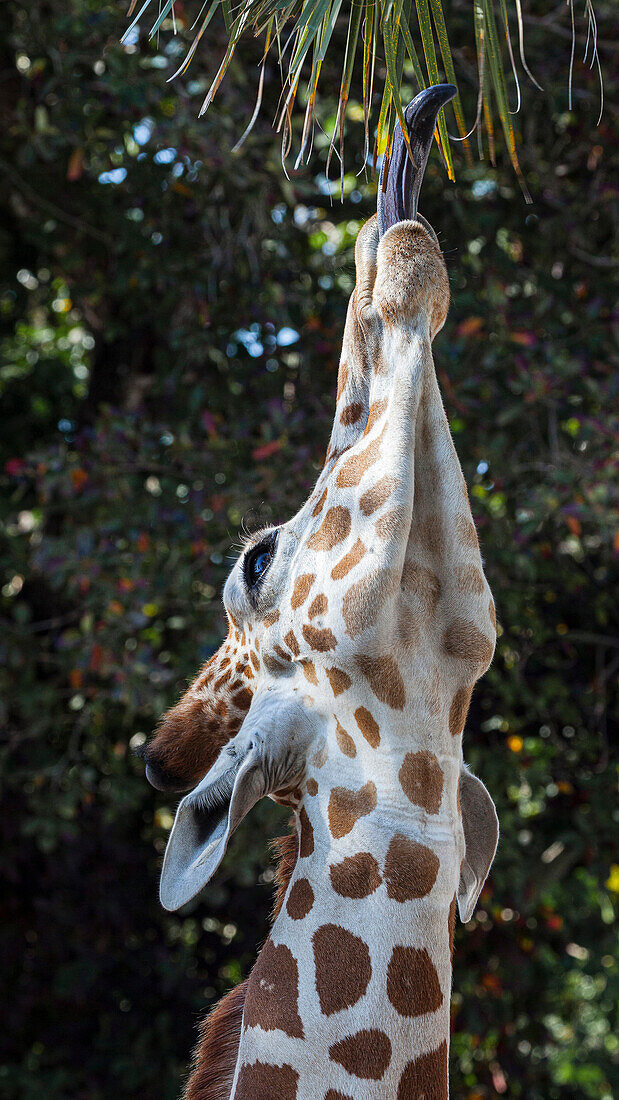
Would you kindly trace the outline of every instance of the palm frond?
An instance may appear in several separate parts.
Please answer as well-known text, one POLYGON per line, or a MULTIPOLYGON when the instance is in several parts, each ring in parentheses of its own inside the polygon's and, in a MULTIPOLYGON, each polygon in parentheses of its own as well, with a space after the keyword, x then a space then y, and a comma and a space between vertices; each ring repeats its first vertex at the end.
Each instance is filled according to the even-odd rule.
MULTIPOLYGON (((371 160, 375 169, 379 154, 389 155, 396 122, 403 122, 402 84, 406 62, 420 90, 444 79, 458 86, 442 0, 414 0, 418 26, 413 30, 413 0, 212 0, 205 0, 192 26, 200 25, 185 58, 171 80, 186 72, 216 11, 220 8, 228 37, 226 51, 201 107, 200 115, 209 108, 227 72, 239 40, 248 33, 264 37, 265 43, 255 111, 235 150, 243 143, 255 122, 261 103, 267 57, 275 44, 283 91, 275 123, 282 136, 282 162, 284 166, 292 145, 293 111, 301 86, 304 90, 304 121, 295 168, 308 161, 312 150, 320 78, 327 52, 336 50, 331 41, 337 24, 348 21, 337 107, 327 155, 327 173, 334 150, 339 156, 342 181, 344 172, 344 133, 351 88, 357 64, 361 64, 366 163, 370 158, 370 126, 381 44, 385 72, 371 160), (414 39, 420 43, 425 65, 424 72, 414 39)), ((450 179, 455 179, 451 142, 461 142, 467 161, 471 163, 470 137, 477 130, 479 152, 483 155, 482 125, 486 134, 488 155, 493 164, 496 157, 495 115, 499 121, 505 147, 527 200, 528 196, 519 164, 512 116, 520 110, 521 96, 516 59, 512 46, 508 0, 473 0, 473 28, 477 52, 479 88, 477 118, 468 130, 459 93, 450 104, 458 135, 450 135, 443 111, 438 119, 436 137, 450 179), (510 109, 507 90, 506 67, 513 77, 516 93, 515 109, 510 109)), ((584 61, 590 56, 590 66, 598 65, 603 110, 603 81, 597 49, 597 29, 592 0, 584 0, 588 31, 584 61)), ((513 0, 513 13, 518 29, 518 56, 525 75, 539 88, 525 58, 521 0, 513 0)), ((158 13, 149 33, 155 36, 170 17, 175 25, 175 0, 158 0, 158 13)), ((143 0, 135 14, 139 0, 131 0, 128 16, 133 18, 123 38, 132 33, 154 0, 143 0)), ((572 24, 572 49, 568 81, 571 106, 575 35, 574 0, 568 0, 572 24)))

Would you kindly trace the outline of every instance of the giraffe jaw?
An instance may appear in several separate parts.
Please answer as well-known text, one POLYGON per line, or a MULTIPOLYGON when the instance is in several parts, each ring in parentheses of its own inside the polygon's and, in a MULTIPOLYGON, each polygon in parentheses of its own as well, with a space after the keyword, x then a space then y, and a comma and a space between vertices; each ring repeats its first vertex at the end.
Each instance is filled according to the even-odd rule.
POLYGON ((449 83, 429 87, 418 94, 405 109, 404 115, 409 131, 409 140, 414 160, 411 160, 400 125, 396 126, 390 159, 386 168, 383 160, 378 190, 377 207, 379 231, 381 236, 397 222, 417 219, 419 194, 433 139, 437 118, 440 111, 457 93, 457 88, 449 83))

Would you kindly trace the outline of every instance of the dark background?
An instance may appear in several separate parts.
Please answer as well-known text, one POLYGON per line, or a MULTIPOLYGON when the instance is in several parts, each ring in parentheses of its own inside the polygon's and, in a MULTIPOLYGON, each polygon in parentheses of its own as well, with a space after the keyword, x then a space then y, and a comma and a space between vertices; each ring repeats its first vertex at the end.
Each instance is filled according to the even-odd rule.
MULTIPOLYGON (((220 593, 242 520, 286 519, 306 496, 320 466, 332 415, 338 356, 358 227, 375 207, 375 185, 360 175, 363 132, 357 87, 348 131, 344 205, 330 200, 324 178, 325 138, 318 132, 312 167, 286 181, 270 124, 278 99, 278 73, 268 65, 263 112, 240 157, 229 152, 253 111, 260 43, 242 44, 211 111, 199 121, 197 111, 224 50, 223 24, 214 26, 185 79, 165 84, 182 57, 197 10, 177 4, 181 35, 120 47, 125 8, 102 0, 21 3, 4 1, 0 70, 0 317, 2 626, 0 634, 2 813, 1 883, 4 1022, 0 1031, 0 1094, 6 1097, 171 1100, 178 1095, 200 1014, 247 971, 266 932, 273 870, 266 841, 285 828, 285 813, 265 802, 248 819, 204 898, 175 915, 164 914, 157 901, 158 870, 175 803, 150 789, 133 752, 223 635, 220 593)), ((454 301, 434 351, 450 423, 469 486, 501 629, 494 665, 476 690, 467 726, 465 754, 496 800, 503 831, 499 852, 474 920, 457 930, 453 1004, 452 1093, 459 1100, 511 1097, 611 1100, 619 1091, 614 915, 619 895, 611 693, 619 666, 612 564, 613 304, 617 288, 611 251, 617 175, 611 4, 597 5, 607 105, 599 130, 596 74, 581 64, 586 26, 578 14, 573 110, 568 112, 569 8, 530 7, 526 22, 529 61, 546 92, 523 83, 524 106, 517 118, 522 166, 535 203, 527 208, 504 155, 496 168, 456 155, 457 183, 449 185, 434 151, 421 202, 445 248, 454 301)), ((469 118, 474 116, 476 85, 471 8, 455 1, 446 11, 469 118)), ((323 76, 322 119, 332 119, 340 73, 330 60, 323 76)))

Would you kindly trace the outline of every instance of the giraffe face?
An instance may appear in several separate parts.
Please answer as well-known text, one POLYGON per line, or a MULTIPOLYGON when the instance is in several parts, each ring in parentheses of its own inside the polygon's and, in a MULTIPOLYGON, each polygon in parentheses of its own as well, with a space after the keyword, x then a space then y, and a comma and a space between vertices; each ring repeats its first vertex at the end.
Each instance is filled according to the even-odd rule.
MULTIPOLYGON (((373 701, 382 715, 403 713, 415 685, 405 651, 432 621, 442 582, 426 563, 442 550, 432 515, 422 518, 421 563, 406 560, 414 516, 414 499, 420 495, 414 472, 415 437, 420 403, 430 365, 429 342, 444 320, 448 301, 448 284, 442 256, 433 236, 418 222, 398 224, 380 238, 373 218, 357 241, 357 287, 350 306, 340 370, 335 421, 325 464, 313 494, 291 521, 256 535, 235 563, 223 591, 230 629, 226 641, 165 720, 146 754, 147 766, 180 785, 198 784, 180 804, 162 875, 162 903, 170 909, 184 903, 207 881, 222 858, 230 834, 253 803, 266 793, 298 805, 310 747, 314 758, 335 720, 337 745, 348 760, 356 756, 355 742, 336 717, 337 705, 344 705, 369 746, 380 744, 377 722, 367 704, 373 701)), ((376 785, 368 781, 352 806, 342 809, 340 826, 372 811, 376 803, 376 785)))
MULTIPOLYGON (((411 459, 415 424, 404 390, 408 384, 407 371, 421 375, 425 366, 419 356, 406 363, 411 348, 429 341, 444 322, 449 298, 446 269, 435 236, 421 222, 399 223, 380 238, 375 217, 360 232, 356 247, 357 280, 346 325, 333 430, 325 464, 311 497, 290 522, 255 535, 235 564, 223 590, 229 626, 228 637, 177 704, 164 717, 155 737, 143 752, 150 782, 163 789, 188 790, 205 775, 226 743, 237 734, 256 693, 291 679, 302 683, 311 696, 327 676, 331 692, 362 679, 380 687, 381 694, 399 710, 405 704, 406 686, 391 651, 406 634, 400 605, 406 543, 409 536, 415 488, 411 459), (402 326, 406 333, 406 346, 401 346, 402 326)), ((430 567, 422 565, 410 599, 411 637, 433 608, 440 582, 430 567)), ((441 541, 429 515, 424 536, 427 548, 441 541)))
MULTIPOLYGON (((420 94, 408 107, 406 117, 415 151, 410 162, 401 132, 397 134, 387 181, 382 168, 378 212, 359 233, 355 251, 357 282, 350 303, 339 375, 335 419, 325 466, 313 496, 292 523, 276 532, 267 532, 260 546, 254 545, 234 569, 225 590, 229 624, 228 637, 177 704, 164 717, 152 742, 143 750, 148 780, 160 789, 186 790, 208 771, 224 745, 239 731, 261 679, 289 674, 294 661, 312 686, 317 684, 315 662, 336 651, 343 660, 365 659, 365 673, 383 675, 385 663, 369 667, 370 653, 356 651, 372 621, 378 598, 390 592, 401 570, 401 548, 408 531, 413 490, 409 469, 400 468, 414 439, 393 422, 411 413, 404 391, 395 387, 394 364, 398 357, 398 337, 432 338, 444 322, 449 299, 448 280, 435 233, 417 213, 417 201, 438 112, 457 90, 445 84, 420 94), (287 619, 306 603, 308 620, 287 625, 287 619), (390 552, 396 568, 383 569, 390 552), (392 414, 400 396, 403 408, 392 414), (267 639, 263 633, 281 623, 267 639), (329 602, 334 598, 342 601, 336 609, 329 602)), ((331 664, 332 679, 343 686, 350 673, 331 664)), ((426 590, 435 584, 425 568, 426 590)))

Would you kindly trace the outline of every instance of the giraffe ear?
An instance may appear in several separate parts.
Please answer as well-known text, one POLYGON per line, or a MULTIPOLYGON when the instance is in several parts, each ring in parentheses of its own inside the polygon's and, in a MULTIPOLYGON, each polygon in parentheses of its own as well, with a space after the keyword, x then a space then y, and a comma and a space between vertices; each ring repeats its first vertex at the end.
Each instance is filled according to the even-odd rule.
POLYGON ((212 877, 223 859, 231 835, 260 798, 296 783, 303 773, 308 748, 315 730, 309 715, 295 699, 285 698, 280 692, 268 691, 254 699, 239 733, 221 752, 215 763, 204 778, 179 804, 164 856, 160 882, 160 902, 166 910, 174 911, 193 898, 212 877))
POLYGON ((499 824, 493 800, 482 782, 464 767, 460 777, 460 797, 465 843, 465 854, 461 869, 460 881, 457 893, 459 914, 462 921, 466 922, 471 919, 480 893, 494 858, 499 838, 499 824))

